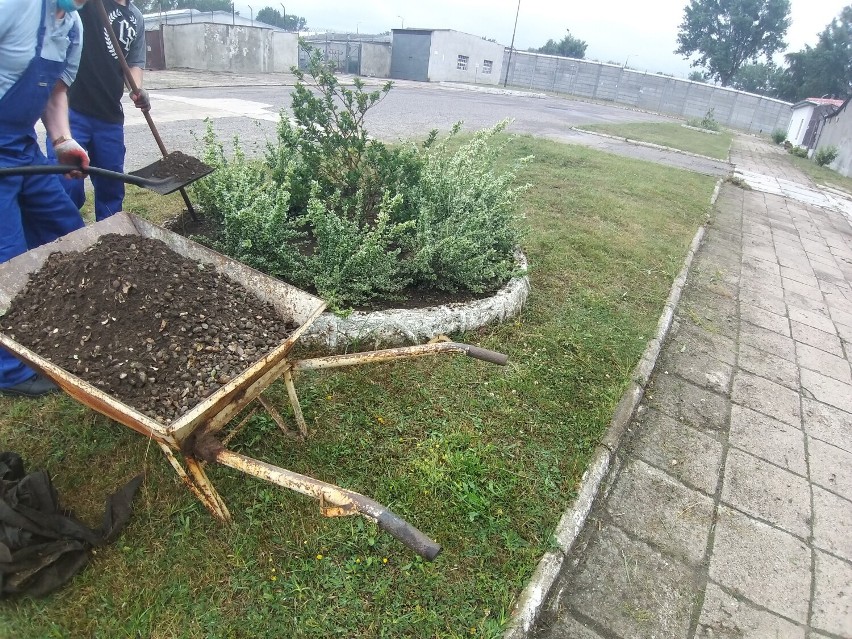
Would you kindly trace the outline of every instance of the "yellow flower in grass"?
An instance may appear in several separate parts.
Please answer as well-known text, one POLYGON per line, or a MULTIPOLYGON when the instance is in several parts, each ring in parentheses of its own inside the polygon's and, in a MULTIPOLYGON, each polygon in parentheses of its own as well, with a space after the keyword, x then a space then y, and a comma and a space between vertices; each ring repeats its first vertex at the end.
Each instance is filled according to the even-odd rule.
POLYGON ((323 555, 321 554, 317 554, 316 557, 317 560, 321 560, 323 559, 323 555))

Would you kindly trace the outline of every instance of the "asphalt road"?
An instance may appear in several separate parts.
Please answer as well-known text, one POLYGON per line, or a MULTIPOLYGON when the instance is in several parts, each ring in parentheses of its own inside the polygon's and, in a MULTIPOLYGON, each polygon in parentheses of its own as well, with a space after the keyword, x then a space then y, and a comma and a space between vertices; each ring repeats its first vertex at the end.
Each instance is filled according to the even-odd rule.
MULTIPOLYGON (((398 83, 384 100, 368 112, 366 125, 370 135, 389 141, 404 139, 423 140, 432 128, 444 133, 461 120, 466 131, 473 131, 489 127, 506 118, 514 119, 508 131, 594 147, 608 151, 715 175, 723 175, 731 168, 724 162, 710 162, 679 154, 659 151, 571 131, 572 126, 599 123, 673 121, 665 117, 615 106, 585 102, 533 93, 507 92, 422 83, 398 83)), ((227 86, 192 88, 157 88, 157 83, 151 83, 152 117, 168 150, 178 150, 197 156, 200 152, 206 117, 212 121, 218 138, 228 146, 235 136, 249 156, 262 153, 267 141, 275 138, 275 127, 282 109, 289 113, 292 86, 227 86)), ((127 101, 125 109, 126 115, 127 170, 135 170, 158 159, 161 155, 141 114, 127 101)))

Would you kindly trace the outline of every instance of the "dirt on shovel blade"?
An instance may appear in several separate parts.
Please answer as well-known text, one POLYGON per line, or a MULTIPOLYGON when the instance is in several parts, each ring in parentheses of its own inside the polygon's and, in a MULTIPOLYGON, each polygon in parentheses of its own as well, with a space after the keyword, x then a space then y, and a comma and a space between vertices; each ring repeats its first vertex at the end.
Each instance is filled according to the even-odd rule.
POLYGON ((196 158, 185 154, 179 151, 174 151, 156 162, 131 173, 134 175, 145 178, 173 178, 180 182, 191 182, 213 171, 213 168, 207 165, 196 158))
POLYGON ((12 339, 119 400, 163 424, 169 424, 286 340, 296 327, 279 316, 275 309, 235 282, 204 265, 177 254, 160 241, 133 235, 107 234, 84 252, 53 253, 12 302, 8 311, 0 320, 0 329, 12 339))

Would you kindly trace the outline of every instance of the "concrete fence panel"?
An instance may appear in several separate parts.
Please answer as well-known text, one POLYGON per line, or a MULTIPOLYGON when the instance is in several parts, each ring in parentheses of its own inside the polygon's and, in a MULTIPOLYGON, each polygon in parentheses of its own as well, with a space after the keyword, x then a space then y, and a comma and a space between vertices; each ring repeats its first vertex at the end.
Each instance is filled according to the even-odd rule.
POLYGON ((714 118, 722 125, 754 133, 767 133, 779 128, 787 128, 791 115, 790 103, 703 83, 629 69, 618 65, 517 51, 513 51, 510 60, 507 52, 501 79, 516 87, 560 93, 610 102, 687 119, 703 118, 712 108, 714 118))

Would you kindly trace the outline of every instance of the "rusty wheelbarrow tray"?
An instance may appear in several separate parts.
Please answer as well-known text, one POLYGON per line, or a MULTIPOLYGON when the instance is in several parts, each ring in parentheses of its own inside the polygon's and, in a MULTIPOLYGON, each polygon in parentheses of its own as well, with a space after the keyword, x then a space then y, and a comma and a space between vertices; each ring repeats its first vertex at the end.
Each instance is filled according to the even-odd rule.
POLYGON ((384 530, 426 559, 433 560, 440 551, 440 546, 385 507, 364 495, 227 450, 227 443, 258 409, 265 409, 287 437, 302 441, 308 433, 293 380, 293 372, 410 358, 445 353, 459 353, 501 365, 507 362, 506 355, 464 344, 448 342, 291 361, 288 356, 299 338, 327 306, 323 300, 174 233, 128 213, 119 213, 0 265, 0 314, 5 312, 14 296, 24 287, 31 273, 37 272, 51 253, 85 250, 105 234, 115 233, 159 239, 180 255, 212 266, 273 306, 281 316, 297 325, 297 329, 275 349, 247 367, 244 371, 169 425, 163 424, 138 411, 14 341, 0 331, 0 345, 54 381, 67 393, 81 403, 157 442, 175 471, 197 498, 221 521, 230 521, 231 516, 224 502, 207 477, 204 462, 215 462, 317 499, 325 516, 360 514, 374 520, 384 530), (263 398, 262 392, 279 377, 284 381, 297 426, 292 429, 267 398, 263 398), (231 421, 251 404, 250 412, 220 440, 219 435, 231 421))

